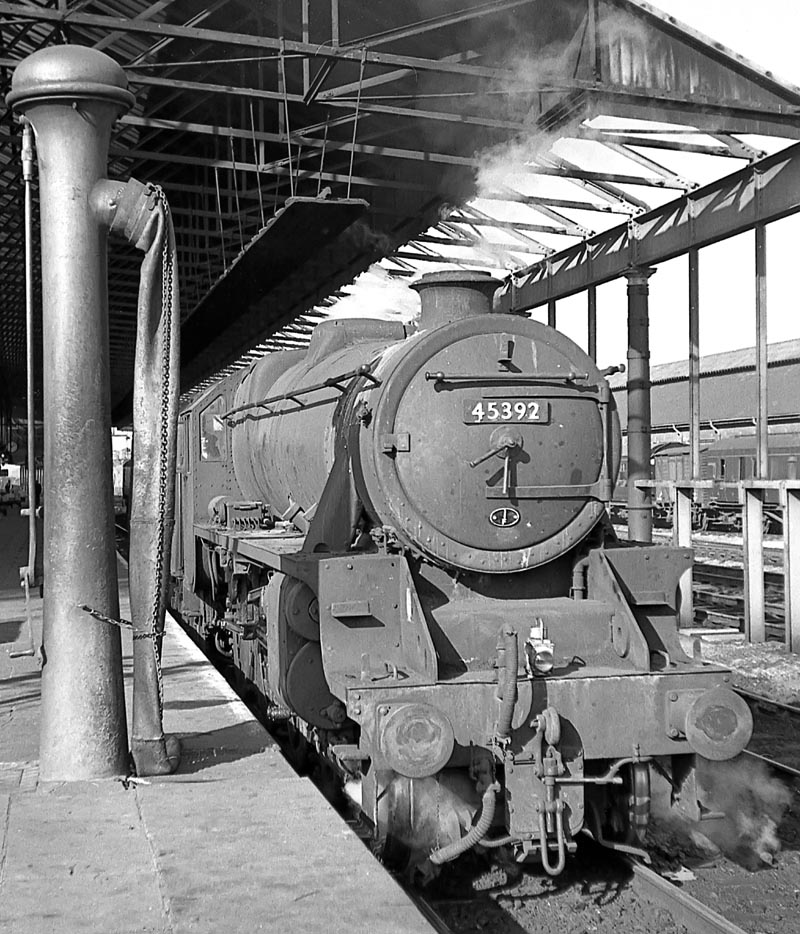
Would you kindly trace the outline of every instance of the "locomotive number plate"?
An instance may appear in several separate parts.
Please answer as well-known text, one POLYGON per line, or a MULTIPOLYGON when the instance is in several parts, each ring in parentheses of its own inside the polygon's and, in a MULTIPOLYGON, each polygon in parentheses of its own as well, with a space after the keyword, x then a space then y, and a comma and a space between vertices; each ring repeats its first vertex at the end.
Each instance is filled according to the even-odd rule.
POLYGON ((550 403, 528 398, 492 398, 479 400, 465 400, 464 405, 464 420, 465 424, 504 423, 545 424, 549 422, 550 414, 550 403))

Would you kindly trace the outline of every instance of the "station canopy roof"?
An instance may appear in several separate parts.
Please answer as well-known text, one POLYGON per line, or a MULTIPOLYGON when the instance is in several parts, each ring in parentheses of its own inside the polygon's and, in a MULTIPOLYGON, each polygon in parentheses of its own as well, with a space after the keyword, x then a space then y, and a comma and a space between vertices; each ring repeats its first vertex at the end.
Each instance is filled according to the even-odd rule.
MULTIPOLYGON (((176 227, 182 295, 183 347, 182 390, 189 391, 230 365, 241 365, 259 354, 307 345, 312 328, 356 288, 355 279, 377 282, 375 314, 407 292, 397 283, 438 268, 484 268, 520 281, 594 235, 613 230, 788 146, 800 137, 800 91, 640 0, 296 0, 253 3, 245 0, 0 0, 0 77, 5 97, 16 63, 39 47, 64 42, 101 48, 124 67, 137 103, 115 126, 108 176, 158 183, 167 193, 176 227)), ((19 125, 6 110, 0 120, 0 396, 19 398, 24 394, 25 334, 23 205, 19 125)), ((109 280, 112 404, 122 416, 132 384, 139 253, 116 243, 111 246, 109 280)))

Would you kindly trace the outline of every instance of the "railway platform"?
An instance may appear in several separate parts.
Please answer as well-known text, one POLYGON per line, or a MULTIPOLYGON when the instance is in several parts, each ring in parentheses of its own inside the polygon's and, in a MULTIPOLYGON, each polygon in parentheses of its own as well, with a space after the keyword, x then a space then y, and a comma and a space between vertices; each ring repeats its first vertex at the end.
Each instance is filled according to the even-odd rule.
MULTIPOLYGON (((247 932, 422 932, 432 930, 417 908, 308 779, 297 776, 267 733, 174 620, 167 620, 163 663, 165 730, 181 738, 183 750, 178 772, 167 777, 45 785, 38 780, 39 667, 35 658, 10 658, 7 649, 22 631, 24 604, 18 594, 17 567, 25 561, 25 521, 15 515, 0 517, 0 639, 0 844, 0 930, 23 934, 140 934, 209 934, 247 932)), ((124 636, 126 688, 131 686, 131 641, 124 636)), ((33 597, 34 631, 41 616, 41 599, 33 597)), ((127 583, 120 564, 123 605, 127 583)))

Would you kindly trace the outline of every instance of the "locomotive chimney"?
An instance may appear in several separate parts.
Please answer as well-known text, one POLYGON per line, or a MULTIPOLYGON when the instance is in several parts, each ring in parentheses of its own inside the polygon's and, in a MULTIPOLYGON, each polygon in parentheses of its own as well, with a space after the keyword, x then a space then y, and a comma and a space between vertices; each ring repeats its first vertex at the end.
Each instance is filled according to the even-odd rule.
POLYGON ((443 271, 426 274, 410 286, 420 294, 422 307, 419 326, 422 331, 469 317, 491 313, 493 296, 501 283, 487 272, 455 270, 457 271, 443 271))
POLYGON ((112 124, 134 103, 123 70, 104 53, 80 46, 55 46, 36 51, 17 68, 7 102, 33 126, 38 153, 41 223, 44 377, 44 556, 45 578, 40 769, 42 780, 57 781, 111 777, 128 773, 128 759, 119 629, 99 619, 119 617, 113 514, 106 261, 106 234, 89 203, 93 188, 105 175, 112 124), (82 607, 88 605, 98 614, 93 618, 82 607))

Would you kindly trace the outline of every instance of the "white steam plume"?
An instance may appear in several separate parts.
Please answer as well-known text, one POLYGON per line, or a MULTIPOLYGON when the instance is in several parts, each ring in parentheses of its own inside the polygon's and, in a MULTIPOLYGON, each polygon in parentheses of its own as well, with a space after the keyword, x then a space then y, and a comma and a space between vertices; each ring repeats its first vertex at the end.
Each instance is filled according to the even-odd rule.
MULTIPOLYGON (((490 85, 481 107, 490 113, 528 125, 508 140, 476 153, 479 163, 475 174, 479 196, 499 193, 516 175, 525 174, 525 162, 534 162, 537 156, 550 150, 555 142, 569 133, 563 125, 550 132, 535 124, 542 112, 567 95, 573 77, 590 78, 588 53, 589 45, 571 40, 567 34, 563 41, 554 42, 534 52, 515 48, 503 55, 500 62, 507 75, 490 85), (552 89, 543 98, 540 102, 540 92, 552 89)), ((644 23, 623 12, 604 9, 599 27, 599 34, 609 72, 608 78, 612 83, 647 86, 648 82, 648 64, 652 58, 652 35, 644 23)))

